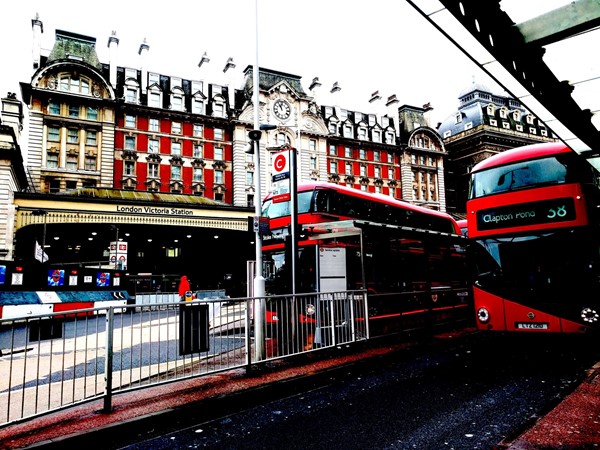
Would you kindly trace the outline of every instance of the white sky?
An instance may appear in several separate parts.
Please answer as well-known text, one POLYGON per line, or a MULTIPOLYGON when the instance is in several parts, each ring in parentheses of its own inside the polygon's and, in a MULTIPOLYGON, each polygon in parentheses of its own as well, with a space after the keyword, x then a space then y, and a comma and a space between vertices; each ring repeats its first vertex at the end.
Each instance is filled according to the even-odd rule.
MULTIPOLYGON (((379 91, 384 100, 394 93, 401 104, 420 106, 431 102, 431 127, 451 115, 458 107, 458 95, 474 81, 488 86, 494 93, 503 94, 502 90, 473 63, 441 35, 411 6, 402 0, 371 0, 367 2, 352 0, 258 0, 258 66, 300 76, 306 93, 313 78, 317 76, 322 84, 319 103, 328 104, 326 95, 335 81, 342 89, 338 104, 349 109, 368 112, 371 92, 379 91)), ((138 68, 139 64, 138 48, 145 38, 150 48, 147 58, 148 70, 170 75, 216 83, 222 81, 222 70, 228 58, 233 57, 241 88, 243 70, 256 60, 255 0, 171 0, 157 9, 153 3, 109 0, 93 5, 83 5, 81 1, 63 0, 59 3, 39 0, 13 2, 0 30, 0 95, 15 91, 20 98, 19 82, 29 82, 32 74, 32 21, 37 12, 44 27, 42 51, 45 55, 52 48, 56 28, 97 38, 96 49, 101 62, 108 63, 108 39, 114 29, 120 39, 117 65, 138 68), (212 61, 197 68, 204 51, 212 61)), ((539 7, 539 1, 530 0, 539 7)), ((503 0, 503 4, 516 0, 503 0)))

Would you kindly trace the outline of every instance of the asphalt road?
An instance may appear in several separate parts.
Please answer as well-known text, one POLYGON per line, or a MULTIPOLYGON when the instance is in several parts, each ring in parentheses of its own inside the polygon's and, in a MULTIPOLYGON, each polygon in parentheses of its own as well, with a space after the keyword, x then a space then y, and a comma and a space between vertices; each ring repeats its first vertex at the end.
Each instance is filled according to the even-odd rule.
POLYGON ((137 443, 121 447, 129 449, 176 449, 199 448, 240 449, 332 449, 492 449, 520 433, 538 416, 552 408, 581 382, 587 369, 600 359, 600 348, 581 337, 538 336, 525 338, 484 335, 477 333, 457 340, 434 341, 366 363, 360 363, 331 373, 317 384, 307 385, 302 392, 284 390, 276 400, 266 402, 257 397, 255 405, 233 412, 215 412, 215 416, 191 426, 182 417, 180 430, 177 423, 165 424, 165 428, 148 430, 137 437, 137 443))

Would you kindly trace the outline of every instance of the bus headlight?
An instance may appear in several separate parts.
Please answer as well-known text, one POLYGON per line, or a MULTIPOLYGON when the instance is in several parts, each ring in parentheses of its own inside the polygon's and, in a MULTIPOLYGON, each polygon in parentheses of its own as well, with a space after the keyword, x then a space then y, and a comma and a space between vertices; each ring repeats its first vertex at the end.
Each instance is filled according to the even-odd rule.
POLYGON ((581 317, 584 322, 589 323, 597 323, 600 317, 598 311, 592 308, 586 307, 582 309, 581 313, 581 317))
POLYGON ((489 311, 484 307, 480 307, 477 312, 477 316, 478 320, 482 323, 486 323, 490 320, 490 316, 489 311))

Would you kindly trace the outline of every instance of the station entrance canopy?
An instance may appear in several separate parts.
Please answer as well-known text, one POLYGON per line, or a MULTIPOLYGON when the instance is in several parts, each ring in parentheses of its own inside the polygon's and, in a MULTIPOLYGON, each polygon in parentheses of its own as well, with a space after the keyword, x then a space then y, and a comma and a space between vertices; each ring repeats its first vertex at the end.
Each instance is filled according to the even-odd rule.
POLYGON ((28 225, 51 224, 89 224, 98 223, 119 225, 126 224, 197 227, 241 231, 248 230, 248 219, 253 213, 253 208, 245 208, 235 207, 203 197, 190 195, 97 188, 84 188, 50 195, 30 193, 15 193, 14 203, 16 207, 15 232, 28 225))

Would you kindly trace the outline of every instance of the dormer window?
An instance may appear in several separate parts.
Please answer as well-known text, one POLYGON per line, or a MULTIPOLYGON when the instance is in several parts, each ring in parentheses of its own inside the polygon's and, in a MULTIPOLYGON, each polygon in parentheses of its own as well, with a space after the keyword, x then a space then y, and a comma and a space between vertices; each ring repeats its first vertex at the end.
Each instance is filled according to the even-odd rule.
POLYGON ((170 101, 171 105, 171 109, 175 111, 184 111, 184 93, 182 89, 178 87, 172 89, 171 94, 170 101))
POLYGON ((501 108, 499 113, 501 118, 506 119, 508 116, 508 110, 505 108, 501 108))
POLYGON ((457 113, 455 116, 455 123, 457 124, 462 122, 462 115, 461 113, 457 113))
POLYGON ((495 106, 492 104, 491 104, 487 106, 487 114, 491 116, 494 116, 495 112, 495 106))
POLYGON ((519 122, 521 119, 521 114, 519 110, 513 112, 513 120, 517 122, 519 122))

